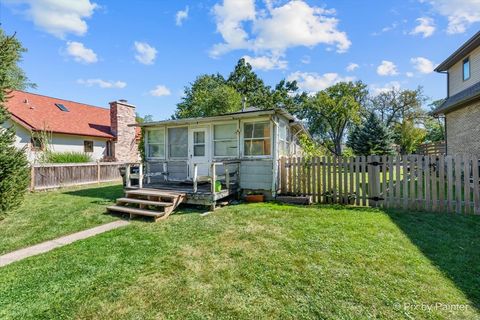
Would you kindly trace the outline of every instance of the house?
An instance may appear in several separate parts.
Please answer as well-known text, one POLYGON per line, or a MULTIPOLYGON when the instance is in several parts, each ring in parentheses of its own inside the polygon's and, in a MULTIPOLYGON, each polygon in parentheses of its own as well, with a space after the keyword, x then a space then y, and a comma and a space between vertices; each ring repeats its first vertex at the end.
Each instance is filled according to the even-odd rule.
POLYGON ((443 103, 433 112, 436 115, 445 117, 446 131, 447 154, 469 154, 480 156, 480 32, 478 32, 466 42, 435 69, 436 72, 447 74, 447 97, 443 103))
POLYGON ((226 167, 231 166, 235 163, 239 163, 239 187, 243 190, 252 190, 262 192, 269 196, 274 196, 279 188, 278 181, 278 161, 281 156, 295 155, 303 152, 299 143, 300 134, 304 133, 308 134, 301 122, 283 109, 276 109, 262 110, 251 108, 240 112, 226 114, 210 117, 169 120, 139 124, 145 131, 146 174, 152 183, 190 181, 194 178, 195 174, 199 177, 210 176, 212 163, 227 164, 218 166, 217 174, 223 174, 226 167))
POLYGON ((9 96, 6 106, 12 117, 5 126, 14 126, 16 133, 16 147, 25 149, 30 162, 36 162, 46 147, 46 139, 49 150, 57 152, 81 152, 87 153, 96 161, 108 161, 135 162, 139 160, 139 156, 137 144, 140 130, 127 125, 135 123, 135 107, 124 100, 110 102, 110 109, 103 108, 72 101, 21 91, 12 91, 9 96))

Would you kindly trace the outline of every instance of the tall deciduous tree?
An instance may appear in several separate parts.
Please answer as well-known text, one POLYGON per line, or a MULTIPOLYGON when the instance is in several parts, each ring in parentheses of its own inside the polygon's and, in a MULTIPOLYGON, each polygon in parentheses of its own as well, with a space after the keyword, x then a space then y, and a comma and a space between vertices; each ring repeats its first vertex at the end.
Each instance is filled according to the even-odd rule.
POLYGON ((335 155, 342 155, 342 145, 346 133, 351 127, 360 123, 364 107, 364 103, 368 93, 366 85, 360 81, 356 82, 341 82, 321 91, 309 98, 305 107, 298 110, 297 115, 307 122, 310 132, 317 141, 335 155))
POLYGON ((353 150, 356 155, 361 155, 365 156, 372 155, 386 155, 391 154, 395 151, 392 146, 393 142, 391 132, 379 119, 374 113, 371 113, 363 125, 354 127, 354 129, 350 132, 347 144, 353 150))
POLYGON ((239 111, 242 107, 242 101, 245 97, 247 105, 261 109, 268 109, 276 107, 281 107, 293 111, 298 110, 300 105, 306 101, 306 94, 298 92, 297 82, 281 80, 273 89, 269 86, 265 85, 263 81, 253 70, 250 64, 242 58, 238 62, 234 69, 226 80, 221 74, 207 75, 199 76, 190 86, 185 88, 184 95, 181 102, 177 105, 177 109, 174 118, 200 117, 216 115, 224 113, 239 111))
POLYGON ((215 75, 203 75, 198 77, 190 87, 185 88, 184 96, 181 102, 177 105, 177 109, 174 118, 203 117, 238 111, 242 108, 242 96, 231 86, 227 84, 223 76, 217 74, 215 75))
POLYGON ((5 104, 9 97, 12 89, 24 89, 28 84, 27 78, 23 71, 18 65, 25 50, 15 36, 6 36, 1 28, 0 30, 0 217, 9 210, 19 205, 27 189, 29 181, 29 165, 24 150, 19 150, 14 146, 15 138, 15 131, 8 121, 10 116, 5 104))

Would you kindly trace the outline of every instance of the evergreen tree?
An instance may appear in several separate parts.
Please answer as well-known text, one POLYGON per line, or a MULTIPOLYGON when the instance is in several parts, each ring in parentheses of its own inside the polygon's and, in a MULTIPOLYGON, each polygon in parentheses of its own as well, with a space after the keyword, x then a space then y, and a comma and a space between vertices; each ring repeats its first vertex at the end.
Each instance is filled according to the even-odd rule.
POLYGON ((23 89, 28 85, 26 76, 18 66, 18 62, 21 60, 22 54, 25 50, 14 36, 6 36, 1 28, 0 30, 0 219, 9 210, 19 205, 21 202, 29 184, 29 164, 24 150, 19 150, 14 146, 15 138, 15 131, 8 121, 10 117, 9 113, 5 107, 5 103, 8 99, 12 89, 23 89))
POLYGON ((354 127, 351 131, 348 138, 347 145, 349 147, 354 151, 356 155, 361 155, 365 156, 370 155, 381 155, 392 154, 394 151, 392 147, 392 136, 389 130, 374 113, 371 113, 363 125, 354 127))

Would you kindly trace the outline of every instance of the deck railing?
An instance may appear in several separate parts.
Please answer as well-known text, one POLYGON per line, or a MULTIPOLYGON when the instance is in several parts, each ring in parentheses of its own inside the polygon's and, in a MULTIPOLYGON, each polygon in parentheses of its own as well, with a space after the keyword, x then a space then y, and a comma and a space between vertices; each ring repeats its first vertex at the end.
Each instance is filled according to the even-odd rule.
MULTIPOLYGON (((217 193, 216 188, 216 181, 219 179, 225 180, 226 188, 229 192, 232 187, 232 183, 234 182, 234 186, 238 187, 240 178, 240 161, 234 160, 228 160, 226 161, 219 161, 210 163, 210 167, 208 179, 211 184, 210 192, 214 195, 217 193), (224 168, 224 173, 219 175, 216 167, 223 166, 224 168), (235 169, 233 171, 235 178, 233 181, 231 176, 232 172, 228 167, 234 165, 235 165, 235 169)), ((126 183, 126 187, 129 188, 135 187, 142 188, 144 179, 146 178, 149 184, 151 177, 162 175, 165 177, 165 182, 170 182, 168 178, 168 162, 162 162, 162 173, 154 172, 145 172, 143 163, 127 163, 125 177, 126 183), (138 173, 132 173, 132 167, 138 167, 138 173), (138 180, 138 185, 133 186, 132 181, 133 179, 138 180)), ((193 183, 192 192, 194 193, 198 193, 198 184, 200 181, 198 173, 198 164, 194 163, 193 168, 192 185, 193 183)))

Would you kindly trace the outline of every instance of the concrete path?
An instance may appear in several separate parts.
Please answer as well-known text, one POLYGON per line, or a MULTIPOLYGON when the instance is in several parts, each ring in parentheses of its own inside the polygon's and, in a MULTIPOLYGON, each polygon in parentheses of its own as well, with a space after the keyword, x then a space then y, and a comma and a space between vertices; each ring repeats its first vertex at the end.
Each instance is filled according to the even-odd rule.
POLYGON ((129 222, 121 220, 102 225, 52 240, 18 250, 5 254, 0 256, 0 268, 14 262, 36 255, 50 251, 56 248, 61 247, 79 240, 85 239, 129 224, 129 222))

